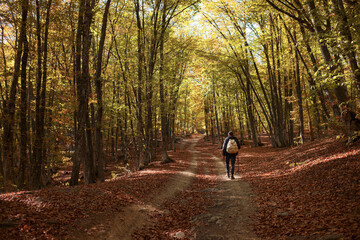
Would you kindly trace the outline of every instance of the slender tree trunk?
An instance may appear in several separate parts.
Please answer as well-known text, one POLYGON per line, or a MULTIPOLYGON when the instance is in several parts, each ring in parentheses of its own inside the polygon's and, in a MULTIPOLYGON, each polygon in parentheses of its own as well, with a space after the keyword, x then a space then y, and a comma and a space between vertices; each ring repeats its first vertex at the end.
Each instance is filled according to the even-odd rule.
POLYGON ((206 138, 204 139, 208 140, 209 136, 209 128, 210 130, 209 123, 209 112, 208 99, 206 98, 204 98, 204 108, 205 124, 205 130, 206 138))
MULTIPOLYGON (((76 88, 77 98, 80 103, 80 96, 82 93, 81 89, 83 86, 81 78, 81 52, 82 46, 81 41, 83 33, 83 27, 85 3, 85 0, 81 0, 80 2, 78 18, 78 24, 76 37, 75 50, 76 51, 75 56, 75 63, 74 76, 76 88)), ((80 124, 80 108, 74 114, 75 144, 75 155, 73 159, 72 173, 70 181, 70 185, 77 185, 78 183, 80 167, 80 164, 82 160, 81 144, 83 144, 82 139, 84 137, 83 134, 84 128, 80 129, 80 124)))
POLYGON ((96 130, 95 137, 96 141, 94 151, 95 149, 95 160, 98 177, 99 181, 102 182, 105 180, 104 175, 103 147, 102 126, 103 109, 102 94, 102 82, 101 78, 102 64, 102 58, 103 54, 106 35, 107 24, 107 20, 110 6, 111 0, 107 0, 103 16, 102 28, 101 29, 101 34, 98 53, 97 57, 98 57, 97 61, 95 77, 94 81, 95 81, 96 94, 97 98, 97 103, 96 126, 96 130))
POLYGON ((36 0, 36 17, 37 15, 36 24, 37 48, 37 61, 36 84, 36 107, 35 130, 35 134, 34 151, 33 149, 34 154, 33 161, 31 165, 30 185, 32 189, 38 189, 42 187, 41 178, 42 153, 42 140, 43 136, 41 134, 42 130, 41 119, 41 104, 42 68, 42 54, 43 56, 41 33, 41 27, 40 18, 41 20, 40 11, 40 5, 39 0, 36 0))
POLYGON ((90 88, 89 83, 89 54, 91 42, 91 35, 90 28, 92 20, 93 14, 94 2, 91 0, 85 0, 84 20, 83 25, 83 37, 82 42, 83 46, 82 51, 82 71, 80 79, 80 84, 78 84, 79 91, 78 95, 79 101, 79 134, 79 138, 80 158, 82 159, 84 174, 85 184, 95 183, 94 165, 94 161, 91 149, 93 148, 91 138, 92 140, 91 131, 86 127, 90 127, 89 116, 89 111, 88 104, 90 88))
POLYGON ((294 139, 293 130, 293 121, 291 117, 291 113, 293 109, 292 102, 288 100, 290 99, 288 98, 292 96, 292 83, 290 82, 288 82, 288 78, 286 75, 284 79, 285 93, 285 120, 287 123, 288 140, 287 143, 288 146, 292 146, 294 144, 293 139, 294 139))
MULTIPOLYGON (((127 82, 126 77, 124 80, 124 102, 125 106, 124 113, 124 149, 123 147, 124 153, 124 163, 127 164, 128 162, 129 148, 128 143, 129 145, 128 134, 128 130, 129 116, 128 109, 129 111, 129 106, 127 103, 130 96, 129 97, 127 82)), ((125 63, 125 69, 126 73, 128 70, 128 66, 127 68, 128 63, 126 61, 125 63)), ((131 128, 132 126, 132 119, 130 123, 131 128)))
POLYGON ((43 49, 43 68, 41 92, 40 113, 40 125, 41 127, 39 136, 41 136, 40 143, 42 153, 39 154, 43 157, 41 157, 41 163, 47 161, 47 150, 44 145, 45 131, 45 127, 46 122, 45 120, 46 106, 46 102, 47 80, 47 76, 48 70, 47 72, 48 58, 48 39, 49 31, 50 17, 50 13, 52 2, 52 0, 48 0, 47 10, 45 24, 44 40, 43 49))
POLYGON ((250 84, 247 80, 247 91, 246 95, 247 101, 246 99, 247 106, 247 110, 249 119, 249 124, 254 147, 258 147, 259 146, 258 141, 258 136, 257 138, 255 119, 253 109, 253 103, 250 94, 251 94, 250 89, 250 84))
MULTIPOLYGON (((80 1, 79 6, 78 27, 75 35, 75 28, 72 24, 72 53, 73 51, 72 57, 73 67, 72 65, 73 72, 72 81, 73 79, 72 87, 72 91, 77 100, 77 93, 76 88, 81 68, 80 64, 81 60, 80 55, 81 57, 81 30, 80 26, 82 25, 82 17, 83 7, 84 1, 80 1)), ((79 177, 80 163, 78 155, 78 145, 77 138, 78 134, 77 127, 78 126, 77 121, 77 110, 74 110, 73 115, 73 129, 69 131, 73 138, 72 142, 70 143, 73 147, 74 152, 71 157, 72 162, 72 166, 71 177, 69 181, 69 186, 77 185, 79 177)), ((65 53, 65 49, 63 45, 63 50, 65 53)), ((70 84, 71 86, 71 81, 70 84)))
POLYGON ((18 178, 18 188, 21 189, 24 187, 25 181, 25 173, 27 166, 27 155, 28 139, 27 116, 27 72, 28 54, 29 50, 27 38, 25 31, 25 36, 23 44, 22 66, 21 67, 21 94, 20 119, 21 117, 20 124, 20 131, 21 135, 20 140, 20 160, 18 178))
POLYGON ((156 60, 157 54, 157 50, 159 42, 158 35, 159 35, 158 24, 160 5, 161 1, 157 0, 155 3, 155 9, 154 7, 152 18, 151 17, 153 27, 150 42, 150 52, 148 58, 146 81, 146 93, 147 113, 146 118, 145 151, 144 166, 148 165, 152 160, 154 152, 154 146, 153 125, 154 127, 153 120, 153 77, 155 69, 156 60))
POLYGON ((137 95, 137 137, 138 135, 137 142, 139 147, 137 150, 138 168, 140 168, 141 162, 142 157, 143 159, 144 152, 143 145, 144 147, 143 116, 142 118, 143 110, 142 92, 143 78, 143 46, 142 39, 143 35, 142 22, 140 16, 140 2, 141 1, 137 0, 135 2, 135 9, 137 25, 137 46, 138 64, 137 69, 138 67, 138 85, 136 93, 137 95))
MULTIPOLYGON (((37 86, 37 109, 35 137, 33 166, 32 167, 31 176, 30 181, 32 189, 38 189, 42 187, 42 166, 45 161, 44 151, 45 119, 46 86, 47 78, 47 56, 48 34, 50 16, 51 0, 48 1, 46 18, 45 27, 44 39, 44 43, 41 45, 41 36, 38 36, 39 42, 40 51, 38 51, 39 57, 38 63, 43 65, 38 65, 38 82, 39 86, 37 86), (43 60, 42 58, 43 53, 43 60)), ((41 31, 39 29, 38 33, 39 35, 41 31)), ((40 23, 38 23, 38 27, 40 27, 40 23)), ((40 21, 40 16, 38 17, 39 21, 40 21)))
MULTIPOLYGON (((32 153, 33 146, 33 142, 32 138, 34 130, 33 129, 33 119, 32 112, 31 103, 33 99, 33 85, 31 81, 27 81, 28 86, 27 89, 27 119, 28 139, 28 155, 27 166, 25 169, 25 180, 24 180, 27 184, 27 188, 30 181, 30 171, 31 169, 29 163, 33 163, 33 151, 32 153)), ((32 63, 31 58, 28 65, 28 79, 31 79, 32 72, 32 63)))
POLYGON ((213 100, 215 116, 216 126, 217 132, 218 144, 218 148, 221 149, 222 147, 220 132, 220 126, 219 122, 217 106, 216 99, 215 80, 213 75, 212 78, 212 86, 213 100))
MULTIPOLYGON (((0 86, 0 93, 2 98, 0 112, 1 112, 0 119, 0 129, 2 129, 4 124, 4 112, 6 108, 6 100, 8 97, 8 90, 7 83, 7 79, 5 76, 4 80, 5 84, 5 89, 3 89, 1 83, 0 86)), ((3 61, 3 72, 6 73, 7 71, 7 64, 4 45, 4 28, 1 24, 1 46, 3 61)), ((4 151, 3 140, 4 139, 0 138, 0 151, 1 149, 0 158, 0 176, 3 176, 3 167, 4 155, 3 157, 4 151)))
POLYGON ((26 40, 27 17, 29 5, 28 0, 22 0, 21 3, 22 14, 20 32, 19 38, 17 42, 17 47, 15 59, 13 77, 8 100, 4 104, 4 120, 3 143, 3 175, 5 191, 9 189, 14 176, 13 172, 14 156, 14 130, 13 128, 15 120, 15 109, 16 95, 18 82, 20 71, 20 67, 23 51, 24 44, 26 40))
POLYGON ((210 101, 212 100, 210 97, 209 101, 210 115, 211 134, 212 140, 212 144, 215 144, 215 124, 214 122, 215 120, 213 103, 210 101))
MULTIPOLYGON (((297 52, 295 48, 294 54, 295 52, 295 76, 296 88, 297 100, 299 111, 299 129, 300 139, 301 143, 304 143, 304 122, 302 98, 301 80, 300 76, 299 57, 299 55, 298 50, 297 52)), ((295 41, 296 43, 296 32, 294 32, 295 41)), ((296 46, 293 47, 296 48, 296 46)))
POLYGON ((186 87, 185 93, 184 108, 184 118, 183 131, 183 135, 185 135, 186 137, 187 133, 187 105, 188 89, 188 84, 186 87))
POLYGON ((236 101, 237 115, 239 123, 240 139, 242 142, 244 139, 244 131, 242 121, 241 112, 240 103, 240 99, 238 94, 236 94, 236 98, 237 102, 236 101))
POLYGON ((313 125, 311 117, 311 113, 310 108, 308 102, 309 101, 305 101, 306 107, 306 109, 308 113, 307 116, 308 114, 308 121, 310 136, 310 141, 314 141, 314 134, 313 125))
POLYGON ((160 61, 159 84, 160 104, 161 126, 162 144, 161 149, 162 163, 166 163, 173 162, 173 160, 169 157, 167 153, 168 143, 169 138, 168 137, 168 127, 169 129, 166 109, 166 105, 167 105, 165 96, 164 91, 164 82, 163 78, 164 76, 164 41, 166 26, 166 7, 167 5, 165 0, 162 12, 162 26, 160 40, 160 61))

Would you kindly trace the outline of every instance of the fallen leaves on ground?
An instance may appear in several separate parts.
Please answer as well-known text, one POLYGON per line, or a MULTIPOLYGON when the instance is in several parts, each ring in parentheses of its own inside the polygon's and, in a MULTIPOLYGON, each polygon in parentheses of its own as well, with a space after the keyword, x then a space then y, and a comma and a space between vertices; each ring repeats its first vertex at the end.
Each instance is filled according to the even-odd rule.
MULTIPOLYGON (((267 146, 252 148, 249 143, 241 149, 236 166, 244 180, 250 182, 254 192, 253 203, 257 208, 257 213, 253 218, 253 227, 260 239, 319 239, 324 236, 335 239, 360 239, 360 143, 349 146, 334 138, 326 138, 291 148, 278 149, 267 146)), ((0 194, 0 239, 67 239, 71 232, 82 228, 80 222, 98 214, 120 212, 123 207, 131 204, 151 201, 150 196, 161 189, 170 177, 188 168, 189 153, 185 150, 171 153, 171 157, 175 159, 176 163, 163 165, 158 162, 154 162, 144 170, 120 177, 104 183, 71 187, 54 187, 37 191, 0 194)), ((211 160, 206 167, 202 160, 197 167, 196 178, 185 191, 180 192, 173 198, 167 200, 162 207, 168 211, 151 211, 152 225, 145 226, 134 233, 133 237, 137 239, 170 239, 180 232, 191 237, 192 217, 205 211, 212 204, 211 193, 202 190, 215 186, 217 182, 211 160)), ((221 158, 221 153, 216 145, 207 142, 196 148, 203 153, 213 153, 221 158)), ((89 232, 107 230, 103 224, 88 229, 89 232)))
MULTIPOLYGON (((133 239, 176 239, 180 238, 185 239, 189 239, 193 235, 192 228, 192 221, 193 217, 206 211, 206 208, 213 204, 211 197, 213 193, 206 191, 208 189, 217 185, 217 181, 215 169, 215 162, 210 155, 204 157, 204 154, 201 154, 201 159, 198 159, 198 164, 196 174, 196 178, 189 188, 184 191, 178 192, 176 196, 166 201, 162 208, 168 211, 162 212, 154 211, 151 215, 151 219, 152 225, 144 227, 133 234, 133 239), (178 233, 184 233, 184 236, 178 237, 175 235, 178 233)), ((206 153, 214 147, 213 145, 206 143, 201 143, 202 146, 198 146, 197 150, 202 153, 206 153)))
POLYGON ((332 239, 360 239, 360 142, 348 147, 343 141, 329 138, 306 143, 293 148, 283 149, 275 149, 270 147, 254 148, 244 148, 241 154, 240 163, 240 171, 246 181, 250 182, 256 194, 254 202, 257 206, 257 214, 254 218, 256 233, 263 239, 318 239, 323 236, 327 236, 332 239))
MULTIPOLYGON (((111 212, 113 213, 121 211, 121 207, 134 203, 138 203, 148 200, 149 196, 157 190, 162 188, 169 177, 186 168, 186 163, 181 160, 176 163, 163 165, 158 162, 151 164, 144 170, 101 183, 69 187, 59 186, 36 191, 22 192, 16 192, 0 194, 0 239, 67 239, 72 231, 84 230, 79 224, 82 220, 98 214, 111 212)), ((172 153, 172 157, 178 159, 182 152, 172 153)))

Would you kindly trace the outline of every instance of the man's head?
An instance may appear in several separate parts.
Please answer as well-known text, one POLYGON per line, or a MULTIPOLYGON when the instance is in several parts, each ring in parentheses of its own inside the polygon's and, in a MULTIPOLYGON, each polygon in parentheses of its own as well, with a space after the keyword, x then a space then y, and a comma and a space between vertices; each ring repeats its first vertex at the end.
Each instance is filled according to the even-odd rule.
POLYGON ((228 136, 233 136, 234 135, 232 131, 229 131, 228 134, 228 136))

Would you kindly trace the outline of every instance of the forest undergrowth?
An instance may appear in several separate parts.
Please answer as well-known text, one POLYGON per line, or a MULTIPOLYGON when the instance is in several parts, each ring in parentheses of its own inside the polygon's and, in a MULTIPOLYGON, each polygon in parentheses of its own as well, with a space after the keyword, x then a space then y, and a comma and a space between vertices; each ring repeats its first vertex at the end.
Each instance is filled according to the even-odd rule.
MULTIPOLYGON (((256 215, 252 216, 254 230, 260 239, 320 239, 325 236, 335 239, 360 239, 360 194, 359 190, 360 180, 360 141, 349 146, 334 138, 326 138, 291 148, 273 148, 267 145, 255 148, 251 147, 249 141, 240 151, 236 171, 237 176, 250 183, 254 193, 252 201, 257 211, 256 215)), ((85 219, 92 219, 101 214, 103 219, 111 219, 114 213, 121 213, 122 207, 151 201, 151 196, 163 188, 165 183, 174 175, 188 168, 189 154, 185 145, 183 149, 168 154, 177 162, 163 165, 156 161, 143 170, 115 178, 102 183, 71 187, 65 186, 50 187, 39 191, 6 193, 0 195, 0 239, 69 239, 72 231, 83 231, 90 235, 100 231, 107 231, 106 224, 97 222, 89 225, 82 225, 85 219)), ((152 212, 150 217, 154 225, 146 226, 134 233, 134 239, 172 237, 179 229, 191 237, 192 221, 194 215, 205 212, 207 207, 213 205, 211 193, 202 190, 212 188, 217 184, 212 165, 203 166, 204 162, 199 162, 196 172, 196 178, 189 188, 179 193, 173 198, 167 200, 164 205, 169 210, 164 214, 152 212)), ((201 145, 200 151, 210 153, 221 157, 221 153, 216 145, 200 140, 198 145, 201 145)))
POLYGON ((333 137, 306 143, 297 147, 278 149, 265 146, 260 148, 244 148, 241 153, 240 164, 240 173, 245 180, 250 182, 256 196, 253 201, 257 208, 257 214, 254 218, 256 232, 261 239, 360 239, 360 155, 360 142, 350 145, 345 145, 345 140, 337 139, 333 137))
MULTIPOLYGON (((147 200, 156 190, 162 187, 169 177, 182 170, 186 167, 186 163, 180 161, 172 164, 163 165, 157 162, 151 164, 144 170, 121 176, 114 179, 108 179, 103 183, 76 186, 72 187, 66 186, 60 186, 52 187, 37 191, 4 193, 0 195, 0 239, 66 239, 70 238, 69 233, 76 231, 84 231, 90 234, 95 231, 102 231, 101 225, 88 229, 78 223, 95 215, 104 214, 102 218, 111 217, 115 213, 120 212, 122 207, 135 203, 140 203, 147 200)), ((116 165, 108 164, 111 168, 106 171, 117 171, 116 165)), ((178 152, 170 155, 173 158, 182 153, 178 152)), ((66 179, 67 175, 62 178, 58 179, 66 179)), ((62 172, 66 175, 65 171, 62 172)))

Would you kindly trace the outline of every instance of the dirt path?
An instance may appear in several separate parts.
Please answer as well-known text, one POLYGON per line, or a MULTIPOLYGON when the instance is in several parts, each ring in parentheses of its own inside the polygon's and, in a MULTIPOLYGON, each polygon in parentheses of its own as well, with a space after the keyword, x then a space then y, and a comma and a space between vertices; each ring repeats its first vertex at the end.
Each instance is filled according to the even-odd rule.
POLYGON ((123 240, 138 239, 138 235, 134 234, 145 226, 150 226, 157 228, 155 219, 150 217, 155 212, 167 215, 171 215, 170 211, 165 206, 165 201, 174 201, 178 195, 189 191, 197 178, 209 177, 216 180, 217 184, 212 187, 206 184, 201 193, 204 198, 209 198, 215 204, 202 214, 189 219, 193 227, 187 234, 177 238, 208 240, 232 239, 241 240, 256 239, 255 235, 249 230, 250 216, 255 212, 251 206, 250 201, 251 194, 250 187, 237 175, 235 180, 230 180, 225 177, 225 166, 221 159, 208 152, 210 146, 203 146, 202 136, 196 136, 196 137, 184 140, 180 150, 183 154, 178 162, 183 162, 187 167, 183 170, 171 176, 169 180, 144 203, 134 204, 122 208, 119 213, 105 216, 95 216, 87 220, 92 229, 97 226, 91 234, 82 233, 73 235, 73 239, 90 239, 123 240))
POLYGON ((156 161, 152 163, 144 170, 110 179, 103 183, 75 186, 71 187, 61 186, 30 192, 17 192, 0 194, 0 239, 100 239, 185 239, 189 240, 224 239, 270 239, 360 239, 359 224, 359 212, 353 210, 359 206, 360 198, 358 192, 360 180, 359 173, 360 143, 352 146, 340 146, 343 142, 334 138, 309 142, 297 147, 285 149, 277 149, 266 146, 259 148, 251 148, 249 143, 241 149, 238 160, 242 177, 235 173, 236 180, 230 180, 225 177, 225 169, 220 150, 209 141, 204 141, 201 136, 192 136, 177 145, 178 151, 168 153, 177 162, 163 165, 156 161), (256 204, 256 210, 252 207, 251 203, 256 204), (293 161, 300 164, 294 166, 293 161))
POLYGON ((250 198, 252 193, 249 185, 238 176, 237 175, 235 180, 229 180, 225 175, 225 165, 221 159, 213 155, 210 157, 204 157, 204 159, 215 161, 216 170, 219 183, 217 187, 207 190, 209 191, 216 192, 215 197, 215 204, 205 213, 196 217, 193 222, 196 226, 194 229, 195 235, 195 239, 208 240, 244 240, 257 239, 256 235, 251 231, 250 222, 250 216, 255 213, 255 211, 251 204, 250 198))
POLYGON ((168 199, 172 198, 177 193, 186 189, 194 179, 197 165, 197 155, 194 149, 199 138, 192 138, 183 142, 182 146, 180 147, 180 151, 185 151, 181 148, 188 144, 187 151, 191 152, 191 158, 187 169, 174 175, 166 185, 150 198, 150 202, 143 204, 134 204, 123 208, 120 213, 115 216, 112 220, 112 222, 109 222, 110 226, 104 226, 104 230, 98 231, 94 234, 85 236, 73 236, 77 239, 87 239, 126 240, 133 239, 132 234, 138 229, 150 223, 149 220, 149 216, 152 211, 165 212, 168 210, 162 208, 162 204, 168 199))
MULTIPOLYGON (((225 166, 221 159, 212 154, 214 150, 214 145, 209 145, 201 140, 197 142, 196 146, 192 145, 190 150, 193 154, 192 159, 197 161, 198 168, 196 172, 196 180, 193 185, 199 185, 199 179, 215 179, 216 184, 210 184, 211 181, 206 183, 202 186, 200 191, 203 198, 207 198, 214 203, 210 207, 206 208, 202 214, 191 217, 189 215, 192 229, 188 233, 180 222, 180 226, 174 225, 166 230, 162 228, 164 223, 160 221, 156 224, 156 219, 152 225, 152 229, 163 229, 161 231, 168 231, 173 233, 167 236, 177 239, 183 238, 188 239, 213 240, 243 240, 258 239, 251 229, 250 216, 255 214, 255 209, 252 207, 250 198, 252 193, 249 185, 237 175, 235 180, 228 179, 225 175, 225 166)), ((180 205, 176 205, 179 201, 168 198, 177 207, 171 211, 181 214, 177 216, 186 222, 188 218, 181 216, 182 209, 180 205)), ((190 199, 181 200, 189 203, 188 207, 191 207, 198 202, 190 199)), ((192 191, 193 187, 189 185, 189 188, 184 191, 182 195, 186 195, 186 191, 192 191)), ((170 218, 177 218, 173 215, 167 214, 170 218)))

